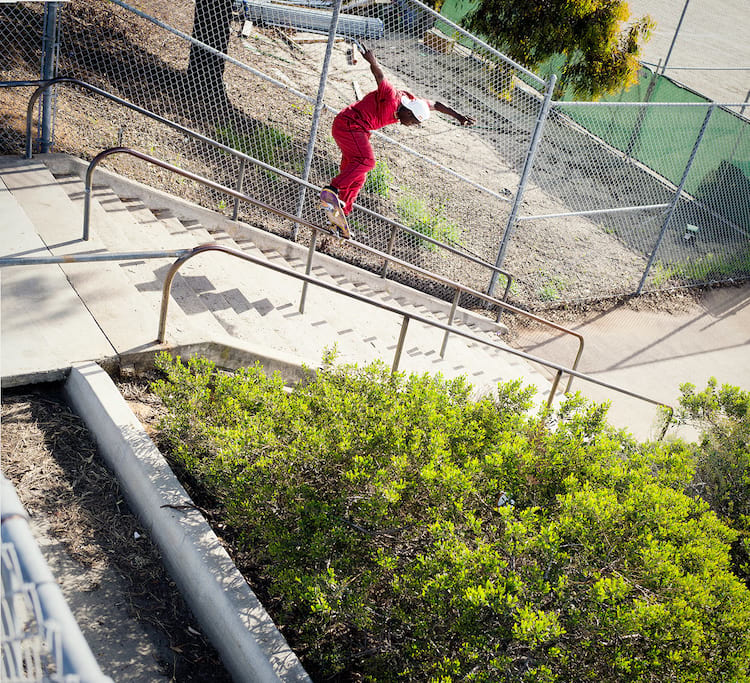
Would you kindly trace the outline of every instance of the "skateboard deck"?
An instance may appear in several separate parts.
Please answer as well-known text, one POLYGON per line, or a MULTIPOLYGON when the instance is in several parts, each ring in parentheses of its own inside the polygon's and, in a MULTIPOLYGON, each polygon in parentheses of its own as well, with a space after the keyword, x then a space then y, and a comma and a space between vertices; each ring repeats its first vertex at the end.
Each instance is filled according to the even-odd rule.
POLYGON ((320 206, 324 211, 329 222, 340 235, 346 239, 350 239, 351 235, 348 223, 345 215, 340 205, 339 199, 335 193, 326 189, 322 189, 320 196, 320 206))

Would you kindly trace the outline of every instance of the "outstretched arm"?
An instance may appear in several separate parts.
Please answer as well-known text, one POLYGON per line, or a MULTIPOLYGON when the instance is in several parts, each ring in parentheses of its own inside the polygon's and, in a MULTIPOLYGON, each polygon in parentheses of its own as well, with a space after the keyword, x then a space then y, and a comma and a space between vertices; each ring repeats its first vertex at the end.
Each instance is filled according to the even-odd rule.
POLYGON ((363 54, 363 58, 370 64, 370 68, 378 86, 383 81, 385 77, 383 72, 378 63, 373 50, 367 49, 363 54))
POLYGON ((476 122, 473 117, 460 114, 450 107, 440 102, 435 101, 433 108, 437 111, 451 116, 457 120, 461 125, 468 126, 472 125, 476 122))

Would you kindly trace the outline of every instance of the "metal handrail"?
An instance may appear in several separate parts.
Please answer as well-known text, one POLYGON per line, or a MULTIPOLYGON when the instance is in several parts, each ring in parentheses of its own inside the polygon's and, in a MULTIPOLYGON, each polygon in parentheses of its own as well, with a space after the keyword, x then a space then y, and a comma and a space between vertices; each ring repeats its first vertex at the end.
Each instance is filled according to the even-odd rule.
POLYGON ((189 249, 158 252, 132 252, 97 254, 77 254, 43 257, 0 257, 0 267, 47 264, 65 264, 120 260, 139 260, 145 258, 160 258, 177 254, 177 259, 168 270, 163 287, 157 342, 164 343, 166 335, 166 321, 172 282, 179 268, 189 259, 207 251, 220 251, 268 268, 329 290, 402 316, 402 325, 394 357, 393 371, 398 369, 409 322, 412 319, 445 331, 514 355, 531 362, 536 362, 557 372, 551 387, 547 403, 549 409, 563 373, 667 409, 668 416, 661 434, 662 439, 673 417, 674 409, 669 405, 595 378, 571 368, 566 367, 485 339, 450 325, 372 299, 291 269, 260 259, 242 251, 214 243, 209 243, 189 249))
POLYGON ((576 370, 485 339, 461 329, 368 297, 278 264, 264 260, 246 252, 215 243, 207 243, 193 248, 176 260, 170 267, 166 274, 162 290, 162 295, 157 343, 165 344, 168 307, 172 282, 180 267, 192 258, 206 252, 217 251, 272 270, 278 273, 292 277, 392 313, 402 316, 401 328, 392 366, 392 371, 397 372, 409 323, 412 320, 458 335, 467 339, 505 352, 530 362, 539 364, 556 371, 556 375, 551 387, 547 401, 547 408, 550 409, 562 374, 567 374, 646 402, 665 408, 669 413, 662 432, 662 438, 674 414, 674 409, 669 405, 598 379, 576 370))
MULTIPOLYGON (((241 161, 240 174, 244 172, 243 163, 250 162, 263 169, 312 190, 319 191, 319 187, 312 184, 221 143, 95 86, 79 79, 71 77, 58 77, 47 80, 14 81, 1 84, 6 87, 25 86, 38 86, 31 96, 27 109, 25 151, 26 158, 31 159, 33 155, 31 130, 34 106, 43 91, 55 84, 67 83, 80 86, 193 138, 223 151, 241 161)), ((416 236, 421 240, 432 244, 469 261, 482 266, 506 278, 505 297, 508 293, 512 278, 511 274, 495 265, 421 233, 411 228, 379 214, 368 208, 356 203, 355 208, 370 216, 382 221, 393 228, 393 236, 388 245, 394 244, 396 230, 416 236)), ((388 263, 398 261, 388 253, 384 256, 386 262, 381 276, 385 277, 388 263)))
MULTIPOLYGON (((320 232, 330 234, 328 231, 309 221, 267 204, 242 193, 235 189, 227 187, 201 176, 139 151, 123 147, 114 147, 103 151, 96 155, 88 165, 85 178, 83 239, 87 241, 89 232, 91 190, 94 170, 102 160, 111 155, 120 153, 127 154, 205 185, 211 188, 252 204, 262 209, 280 216, 312 230, 314 235, 320 232)), ((395 257, 391 257, 392 261, 402 267, 413 271, 424 277, 454 289, 455 293, 447 323, 452 326, 461 294, 466 294, 476 297, 501 308, 523 316, 576 338, 578 342, 578 348, 572 368, 577 369, 584 347, 584 340, 582 335, 489 295, 461 284, 395 257)), ((379 257, 384 257, 383 253, 374 248, 351 239, 349 244, 366 253, 379 257)), ((439 356, 444 357, 449 333, 445 333, 439 356)), ((566 390, 570 391, 573 377, 570 376, 566 390)), ((308 258, 308 275, 311 262, 308 258)), ((311 255, 314 248, 314 241, 311 247, 311 255)))

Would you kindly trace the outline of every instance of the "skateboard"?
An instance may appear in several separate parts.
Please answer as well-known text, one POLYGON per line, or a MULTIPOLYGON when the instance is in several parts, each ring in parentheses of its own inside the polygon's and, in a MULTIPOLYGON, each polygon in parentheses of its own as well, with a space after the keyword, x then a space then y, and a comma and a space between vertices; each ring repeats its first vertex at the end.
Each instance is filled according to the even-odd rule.
POLYGON ((320 206, 324 211, 329 222, 338 233, 341 236, 346 239, 351 239, 351 234, 347 220, 339 201, 338 196, 333 192, 325 188, 321 191, 320 198, 320 206))

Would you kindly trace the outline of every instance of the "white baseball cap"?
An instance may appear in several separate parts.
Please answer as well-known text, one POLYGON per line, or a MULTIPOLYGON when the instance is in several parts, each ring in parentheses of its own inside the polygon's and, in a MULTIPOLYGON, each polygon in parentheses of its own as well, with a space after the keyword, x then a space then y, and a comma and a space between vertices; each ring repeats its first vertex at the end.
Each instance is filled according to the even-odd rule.
POLYGON ((412 112, 417 120, 421 123, 429 118, 430 114, 430 108, 426 100, 417 98, 411 98, 407 95, 402 95, 401 104, 412 112))

